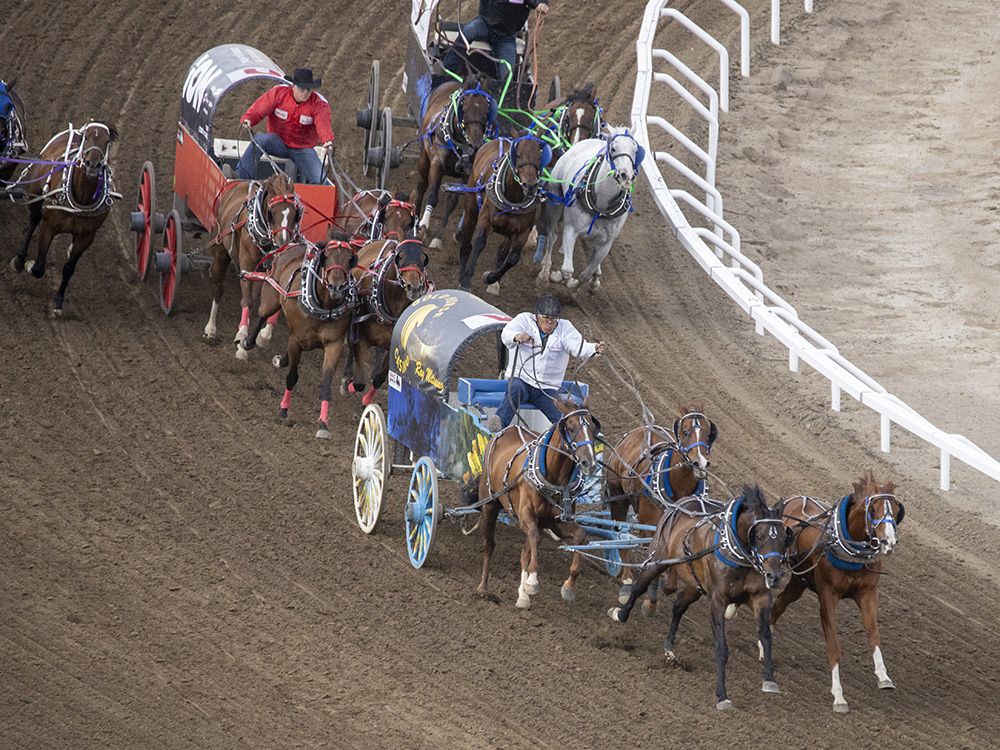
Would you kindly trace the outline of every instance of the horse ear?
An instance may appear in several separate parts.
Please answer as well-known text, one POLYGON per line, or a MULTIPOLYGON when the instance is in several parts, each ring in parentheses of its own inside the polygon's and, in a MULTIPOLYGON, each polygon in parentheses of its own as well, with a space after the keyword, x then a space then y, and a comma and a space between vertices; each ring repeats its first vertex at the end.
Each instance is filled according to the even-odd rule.
POLYGON ((710 426, 708 440, 710 447, 716 440, 718 435, 718 431, 715 423, 710 420, 709 422, 710 426))
POLYGON ((898 508, 898 514, 895 519, 897 525, 901 524, 905 516, 905 507, 902 503, 897 500, 898 508))
POLYGON ((680 429, 681 421, 680 419, 676 419, 673 424, 673 432, 674 436, 678 443, 680 442, 680 429))
POLYGON ((486 95, 489 103, 488 117, 487 120, 488 124, 492 124, 496 120, 498 113, 498 102, 491 95, 486 95))
POLYGON ((796 539, 795 531, 791 527, 786 527, 786 548, 794 547, 796 539))
POLYGON ((383 192, 380 196, 378 200, 378 206, 380 209, 384 209, 392 199, 392 194, 388 192, 383 192))
POLYGON ((348 270, 354 269, 359 264, 359 259, 357 253, 353 251, 353 247, 348 265, 348 270))
POLYGON ((425 268, 426 269, 429 265, 429 256, 425 251, 422 255, 423 261, 423 268, 425 268))

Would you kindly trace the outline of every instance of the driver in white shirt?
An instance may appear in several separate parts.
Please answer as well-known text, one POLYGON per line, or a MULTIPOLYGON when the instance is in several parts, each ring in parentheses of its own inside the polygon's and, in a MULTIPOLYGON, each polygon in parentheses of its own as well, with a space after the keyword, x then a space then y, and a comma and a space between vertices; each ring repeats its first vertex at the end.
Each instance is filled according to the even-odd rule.
POLYGON ((605 342, 587 342, 569 320, 560 319, 561 304, 555 296, 547 294, 538 299, 534 313, 522 311, 503 328, 501 339, 510 351, 506 376, 508 380, 507 393, 497 412, 501 429, 510 425, 518 408, 523 404, 532 404, 554 424, 562 417, 553 400, 559 397, 570 356, 587 359, 596 354, 604 354, 605 342))

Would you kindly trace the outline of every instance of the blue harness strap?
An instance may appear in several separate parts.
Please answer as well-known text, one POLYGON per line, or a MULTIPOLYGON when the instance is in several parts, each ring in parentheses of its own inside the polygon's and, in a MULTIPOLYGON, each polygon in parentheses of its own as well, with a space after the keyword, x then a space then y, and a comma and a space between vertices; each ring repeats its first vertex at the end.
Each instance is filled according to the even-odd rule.
POLYGON ((546 433, 543 437, 543 439, 539 446, 540 456, 539 467, 541 475, 544 479, 548 480, 547 459, 547 452, 555 431, 555 426, 553 425, 546 433))
MULTIPOLYGON (((844 540, 848 545, 855 540, 850 539, 847 522, 847 510, 850 498, 850 495, 845 495, 838 504, 837 511, 844 540)), ((843 560, 837 557, 828 549, 825 556, 832 566, 840 570, 850 572, 859 571, 866 566, 862 563, 851 562, 843 560)))
MULTIPOLYGON (((658 476, 660 484, 669 500, 673 500, 676 494, 670 479, 671 465, 674 448, 668 448, 660 453, 651 467, 651 471, 643 480, 645 487, 644 494, 648 496, 652 495, 654 479, 658 476)), ((703 495, 706 491, 706 479, 699 479, 694 490, 694 495, 703 495)))

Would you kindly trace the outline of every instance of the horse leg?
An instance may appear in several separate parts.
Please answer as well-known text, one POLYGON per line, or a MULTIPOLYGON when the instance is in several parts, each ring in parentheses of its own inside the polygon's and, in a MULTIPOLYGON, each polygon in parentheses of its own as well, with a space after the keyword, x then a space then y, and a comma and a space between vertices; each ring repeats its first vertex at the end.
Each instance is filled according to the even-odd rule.
POLYGON ((831 692, 834 697, 833 710, 838 713, 846 713, 849 709, 844 696, 840 678, 839 663, 841 652, 837 635, 835 618, 839 598, 829 585, 816 587, 820 606, 821 623, 826 645, 828 666, 831 671, 831 692))
MULTIPOLYGON (((805 584, 793 574, 789 582, 774 602, 771 609, 770 624, 770 631, 773 639, 776 623, 787 607, 802 596, 806 589, 805 584)), ((762 641, 758 641, 759 655, 759 660, 764 661, 764 649, 762 641)), ((727 618, 730 618, 728 610, 727 611, 727 618)), ((732 608, 736 605, 730 605, 732 608)))
POLYGON ((687 586, 677 595, 673 605, 671 621, 664 644, 664 655, 671 660, 677 659, 674 651, 677 631, 682 618, 690 606, 702 596, 697 587, 687 586))
POLYGON ((362 404, 366 406, 373 402, 376 396, 378 389, 382 387, 388 378, 389 362, 388 350, 380 350, 379 357, 379 364, 375 369, 372 377, 371 386, 365 393, 362 398, 362 404))
POLYGON ((213 251, 213 260, 210 273, 213 293, 212 304, 209 320, 204 329, 204 338, 209 339, 214 339, 217 332, 216 320, 224 286, 225 273, 231 261, 229 254, 220 246, 214 246, 213 251))
POLYGON ((41 203, 34 203, 29 205, 29 221, 24 240, 21 248, 17 254, 11 259, 10 266, 11 270, 20 273, 24 268, 27 255, 31 240, 35 231, 42 220, 42 210, 41 203))
POLYGON ((578 288, 579 282, 573 276, 574 271, 573 258, 578 233, 568 218, 564 218, 564 223, 561 250, 563 257, 563 263, 560 271, 553 272, 550 277, 553 282, 565 281, 568 288, 573 289, 578 288))
POLYGON ((448 192, 446 196, 446 201, 443 215, 437 230, 430 233, 431 238, 429 244, 431 248, 438 249, 442 247, 442 243, 440 238, 445 232, 451 216, 454 212, 460 197, 458 193, 452 192, 448 192))
POLYGON ((711 619, 713 634, 715 641, 715 654, 717 677, 716 695, 717 699, 717 709, 723 711, 732 709, 735 705, 727 698, 726 683, 726 669, 729 653, 725 630, 725 618, 726 602, 719 597, 712 597, 711 604, 711 619))
MULTIPOLYGON (((459 246, 460 280, 466 276, 472 249, 472 243, 473 235, 478 225, 478 209, 474 198, 466 197, 464 211, 455 239, 459 246)), ((467 274, 471 278, 471 270, 467 274)))
POLYGON ((646 592, 649 587, 669 566, 665 565, 655 565, 642 569, 631 586, 627 600, 622 606, 609 609, 608 614, 614 620, 622 623, 626 622, 635 603, 646 592))
POLYGON ((480 213, 480 218, 476 225, 472 244, 471 253, 466 262, 461 268, 459 283, 460 288, 467 291, 471 289, 472 278, 475 272, 479 257, 486 245, 489 231, 488 226, 487 212, 485 211, 480 213))
POLYGON ((286 388, 279 409, 279 418, 282 420, 287 420, 292 397, 292 391, 298 381, 299 375, 298 369, 302 353, 302 349, 295 336, 290 334, 288 344, 288 372, 286 376, 286 388))
POLYGON ((579 279, 581 283, 590 280, 592 288, 599 278, 597 274, 601 264, 610 252, 612 242, 610 238, 600 247, 596 249, 587 265, 580 274, 579 279))
POLYGON ((28 261, 25 265, 25 269, 31 275, 36 278, 40 278, 44 275, 46 267, 46 260, 52 241, 55 237, 55 233, 47 222, 43 222, 39 230, 38 239, 38 248, 35 261, 28 261))
POLYGON ((484 281, 488 284, 498 284, 504 275, 512 268, 519 263, 527 238, 530 233, 530 228, 513 236, 505 243, 506 247, 502 262, 494 271, 484 275, 484 281))
POLYGON ((280 314, 281 306, 281 299, 278 293, 269 286, 264 286, 260 291, 259 315, 254 327, 250 330, 248 335, 237 347, 236 357, 244 361, 249 357, 245 354, 256 346, 258 337, 262 335, 262 331, 265 321, 276 317, 280 314))
POLYGON ((772 600, 770 593, 766 591, 753 597, 751 601, 751 605, 756 621, 758 633, 758 642, 763 653, 763 678, 762 691, 768 693, 779 693, 780 691, 775 680, 772 653, 772 634, 770 624, 771 620, 772 600))
POLYGON ((548 282, 551 266, 551 258, 555 240, 554 234, 558 220, 559 212, 561 207, 553 207, 547 203, 543 206, 540 224, 538 231, 533 261, 542 264, 538 276, 539 281, 548 282), (554 239, 549 242, 550 235, 554 239))
POLYGON ((344 342, 342 337, 336 341, 328 344, 324 347, 324 356, 320 391, 321 405, 318 429, 315 436, 320 439, 330 439, 328 412, 334 371, 342 353, 344 342))
POLYGON ((421 145, 418 167, 418 185, 410 197, 410 202, 414 204, 415 210, 419 216, 428 186, 428 180, 430 169, 430 157, 426 148, 421 145))
POLYGON ((478 596, 498 604, 499 598, 495 595, 488 592, 488 584, 491 559, 495 549, 495 533, 497 521, 501 506, 499 502, 494 501, 487 504, 482 511, 481 527, 483 534, 483 565, 481 581, 477 589, 478 596))
POLYGON ((441 161, 434 157, 430 162, 428 176, 429 193, 427 197, 427 203, 424 209, 419 225, 420 233, 425 236, 430 225, 431 215, 438 202, 443 170, 441 161))
POLYGON ((74 274, 77 263, 84 252, 92 243, 96 235, 96 231, 90 231, 79 236, 74 235, 69 256, 62 269, 62 280, 54 298, 52 314, 54 318, 62 315, 66 291, 69 281, 74 274))
MULTIPOLYGON (((573 602, 576 598, 576 580, 579 575, 583 558, 579 553, 574 552, 571 557, 571 562, 568 577, 561 587, 561 597, 568 602, 573 602)), ((586 531, 579 525, 571 522, 565 523, 560 522, 554 525, 556 532, 561 539, 569 538, 572 545, 583 545, 586 540, 586 531)))
POLYGON ((245 340, 249 332, 249 328, 251 307, 253 303, 252 292, 252 285, 250 281, 241 278, 240 282, 241 292, 241 317, 239 327, 233 343, 238 344, 245 340))
POLYGON ((263 329, 258 326, 258 330, 260 330, 259 338, 262 345, 269 343, 272 339, 275 328, 280 318, 280 307, 275 312, 267 317, 263 329))
POLYGON ((540 534, 537 520, 529 509, 524 509, 519 517, 520 525, 525 534, 525 538, 521 556, 521 576, 516 607, 522 609, 528 609, 531 605, 531 596, 537 595, 539 591, 538 574, 538 545, 540 541, 540 534))
POLYGON ((860 611, 864 627, 868 637, 869 646, 872 650, 875 671, 879 689, 894 689, 895 685, 887 673, 880 646, 880 636, 877 619, 878 605, 878 591, 874 588, 861 589, 855 601, 860 611))

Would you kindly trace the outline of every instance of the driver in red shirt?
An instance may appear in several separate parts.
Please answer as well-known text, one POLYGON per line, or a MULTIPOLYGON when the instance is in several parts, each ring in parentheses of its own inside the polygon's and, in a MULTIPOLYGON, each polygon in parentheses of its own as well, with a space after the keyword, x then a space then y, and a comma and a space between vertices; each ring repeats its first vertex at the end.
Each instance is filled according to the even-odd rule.
POLYGON ((236 174, 239 179, 250 179, 256 176, 261 149, 272 156, 291 159, 295 163, 300 183, 319 184, 322 179, 322 164, 313 147, 321 143, 333 155, 335 137, 332 130, 330 106, 325 98, 316 91, 322 80, 313 77, 312 69, 296 68, 292 76, 284 76, 292 85, 278 85, 266 92, 251 105, 241 118, 241 124, 249 130, 267 116, 267 132, 256 136, 239 161, 236 174))

